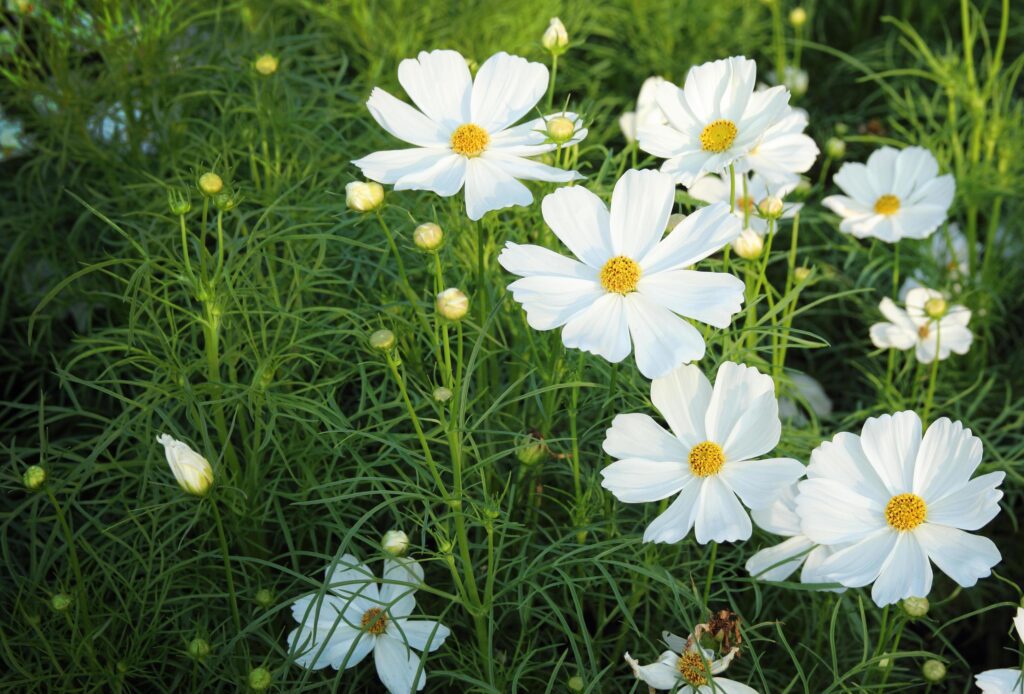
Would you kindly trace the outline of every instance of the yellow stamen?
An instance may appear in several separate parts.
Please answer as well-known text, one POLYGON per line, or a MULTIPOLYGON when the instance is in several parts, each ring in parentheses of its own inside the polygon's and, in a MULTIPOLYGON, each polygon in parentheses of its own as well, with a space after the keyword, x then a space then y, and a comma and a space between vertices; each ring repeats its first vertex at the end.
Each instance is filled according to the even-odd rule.
POLYGON ((930 331, 928 324, 922 324, 918 329, 918 334, 920 339, 925 339, 929 337, 930 331))
POLYGON ((899 211, 901 205, 898 197, 890 194, 886 194, 879 197, 876 201, 874 206, 874 210, 877 214, 888 215, 892 215, 899 211))
POLYGON ((885 511, 886 520, 891 527, 900 531, 908 531, 917 527, 927 519, 927 506, 923 499, 914 493, 904 493, 892 497, 886 506, 885 511))
POLYGON ((452 134, 450 142, 452 150, 456 153, 469 157, 477 157, 485 150, 489 143, 490 137, 486 130, 473 123, 467 123, 459 126, 452 134))
POLYGON ((724 452, 718 444, 710 441, 705 441, 693 447, 689 453, 688 460, 692 474, 701 477, 706 477, 718 473, 725 462, 724 452))
POLYGON ((677 662, 677 669, 688 684, 697 687, 708 684, 707 671, 704 660, 698 652, 687 652, 682 654, 677 662))
POLYGON ((700 134, 700 140, 703 151, 718 153, 726 151, 733 143, 738 133, 737 127, 733 121, 725 119, 721 119, 713 122, 705 127, 700 134))
POLYGON ((362 631, 376 636, 384 633, 388 623, 388 619, 382 608, 370 608, 364 614, 361 619, 361 627, 362 631))
POLYGON ((641 276, 641 268, 637 262, 626 256, 617 256, 608 260, 601 269, 600 280, 603 287, 608 291, 625 295, 634 291, 641 276))

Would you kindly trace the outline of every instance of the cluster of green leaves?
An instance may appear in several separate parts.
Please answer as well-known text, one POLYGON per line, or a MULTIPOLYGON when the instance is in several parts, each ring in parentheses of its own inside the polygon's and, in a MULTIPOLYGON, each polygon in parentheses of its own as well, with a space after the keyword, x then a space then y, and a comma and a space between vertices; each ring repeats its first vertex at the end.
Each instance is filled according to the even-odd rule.
POLYGON ((662 629, 685 634, 712 609, 734 609, 743 619, 744 652, 729 673, 764 692, 899 691, 923 685, 919 667, 928 656, 948 662, 950 691, 966 690, 973 672, 1015 664, 1006 629, 1024 562, 1013 551, 1022 488, 1021 259, 1024 120, 1019 94, 1024 21, 992 2, 950 14, 936 3, 822 2, 807 4, 810 20, 799 38, 780 26, 788 7, 729 1, 516 2, 497 10, 492 2, 125 2, 83 7, 71 0, 0 18, 14 40, 0 55, 0 105, 32 138, 27 154, 0 162, 0 445, 4 454, 0 592, 0 687, 21 691, 238 691, 254 667, 267 666, 281 691, 373 690, 373 667, 309 672, 289 662, 290 600, 320 587, 323 567, 342 550, 380 566, 379 536, 391 527, 406 530, 428 579, 417 608, 451 627, 454 635, 426 663, 431 690, 565 691, 575 675, 589 692, 636 687, 621 653, 654 659, 662 629), (681 81, 689 65, 737 53, 757 58, 763 74, 799 49, 812 86, 804 99, 818 143, 845 130, 849 158, 862 159, 879 143, 924 144, 958 177, 954 218, 978 245, 965 276, 936 263, 927 240, 892 247, 845 238, 818 204, 839 161, 816 165, 798 231, 783 226, 769 254, 752 263, 732 259, 729 270, 762 286, 729 331, 708 331, 707 373, 724 360, 745 361, 776 377, 780 393, 798 399, 788 375, 801 370, 819 378, 836 404, 834 416, 786 426, 779 452, 804 460, 818 443, 879 413, 923 406, 928 374, 911 360, 876 353, 866 338, 879 298, 913 270, 973 309, 977 343, 969 354, 943 363, 933 412, 964 420, 986 444, 983 470, 1006 469, 1004 512, 985 531, 1004 551, 999 576, 963 592, 937 579, 928 618, 909 622, 896 610, 878 610, 859 590, 839 594, 754 582, 742 564, 769 536, 719 548, 709 584, 710 550, 689 539, 675 546, 644 546, 638 539, 659 508, 616 503, 599 485, 604 432, 616 412, 652 412, 648 385, 629 360, 617 366, 564 349, 557 334, 529 330, 495 258, 506 239, 558 247, 535 205, 466 221, 459 199, 391 192, 380 219, 345 210, 343 186, 357 175, 351 159, 397 145, 371 121, 362 103, 375 84, 399 95, 397 61, 431 48, 455 48, 478 63, 500 49, 545 62, 539 35, 556 12, 569 28, 573 46, 560 60, 555 100, 585 114, 590 135, 576 154, 588 187, 605 197, 628 166, 657 166, 626 146, 616 123, 650 73, 681 81), (218 480, 211 498, 188 497, 175 485, 154 437, 163 431, 186 440, 212 460, 218 480), (471 313, 456 329, 435 319, 431 301, 439 286, 460 286, 472 299, 471 313), (436 257, 413 248, 410 232, 424 220, 441 223, 447 242, 436 257), (222 175, 233 203, 219 209, 196 190, 196 177, 209 169, 222 175), (389 358, 367 346, 368 333, 385 326, 398 336, 389 358), (26 492, 20 476, 33 463, 48 471, 42 491, 26 492), (527 433, 544 436, 540 462, 520 463, 527 433), (260 76, 251 63, 265 51, 281 59, 276 75, 260 76), (452 578, 474 573, 479 597, 469 601, 452 578), (191 199, 191 211, 179 218, 168 210, 168 193, 191 199), (448 487, 456 474, 466 483, 457 499, 438 490, 434 470, 448 487), (222 512, 229 555, 221 553, 213 504, 222 512), (394 234, 410 293, 379 222, 394 234), (195 637, 211 644, 203 659, 187 652, 195 637), (452 399, 442 402, 433 393, 455 375, 452 399), (465 555, 459 553, 459 523, 467 525, 465 555), (54 610, 54 595, 70 596, 70 607, 54 610))

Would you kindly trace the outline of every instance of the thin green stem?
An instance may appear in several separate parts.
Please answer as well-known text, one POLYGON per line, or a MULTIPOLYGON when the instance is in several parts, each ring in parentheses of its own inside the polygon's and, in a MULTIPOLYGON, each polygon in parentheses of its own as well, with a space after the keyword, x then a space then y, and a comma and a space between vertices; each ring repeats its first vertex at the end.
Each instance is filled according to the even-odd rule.
POLYGON ((233 623, 237 632, 241 634, 241 626, 233 575, 230 559, 230 554, 222 519, 216 499, 211 497, 210 501, 218 534, 218 540, 223 561, 233 623))
POLYGON ((718 548, 718 543, 713 541, 712 540, 710 555, 708 562, 708 569, 703 596, 703 605, 708 608, 716 561, 718 548))

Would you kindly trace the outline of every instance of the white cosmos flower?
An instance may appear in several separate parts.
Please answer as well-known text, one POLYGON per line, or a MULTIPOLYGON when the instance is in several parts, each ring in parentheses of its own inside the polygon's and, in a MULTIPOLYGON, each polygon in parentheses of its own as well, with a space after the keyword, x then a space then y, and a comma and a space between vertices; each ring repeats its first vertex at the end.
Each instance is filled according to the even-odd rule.
POLYGON ((788 538, 780 544, 760 550, 748 559, 744 568, 756 579, 768 581, 784 581, 798 569, 802 568, 799 580, 804 583, 831 583, 820 571, 820 565, 837 548, 816 544, 801 531, 800 518, 796 510, 797 484, 789 486, 773 504, 767 507, 752 510, 753 521, 761 528, 775 534, 788 538))
POLYGON ((716 691, 728 694, 758 694, 755 690, 746 685, 717 676, 727 669, 738 652, 738 648, 734 647, 724 656, 716 658, 714 652, 699 645, 694 638, 684 639, 668 632, 663 632, 663 640, 670 649, 663 652, 657 661, 643 666, 627 652, 623 657, 633 671, 635 677, 656 690, 673 690, 681 694, 711 694, 716 691))
MULTIPOLYGON (((804 403, 817 418, 828 417, 832 412, 833 404, 820 382, 808 375, 801 373, 791 373, 790 378, 801 403, 804 403)), ((780 417, 784 420, 789 420, 794 426, 804 426, 809 421, 793 397, 782 396, 779 400, 780 417)))
POLYGON ((860 435, 842 432, 813 451, 807 479, 800 483, 796 502, 803 533, 813 542, 826 545, 849 545, 834 552, 819 568, 822 575, 849 587, 861 587, 873 583, 872 598, 881 607, 908 597, 927 597, 933 577, 930 561, 962 587, 971 587, 1002 559, 992 540, 966 532, 980 529, 997 515, 1002 494, 997 488, 1006 474, 997 471, 970 479, 982 459, 982 442, 959 423, 943 417, 931 424, 922 439, 922 423, 916 412, 906 411, 866 420, 860 435))
POLYGON ((968 351, 973 341, 973 336, 967 326, 972 312, 962 305, 949 305, 941 293, 935 290, 920 287, 909 290, 906 297, 906 310, 902 309, 887 297, 880 302, 879 309, 887 321, 873 324, 870 328, 870 336, 873 344, 879 348, 906 350, 913 348, 918 362, 931 363, 937 358, 944 361, 951 353, 964 354, 968 351))
MULTIPOLYGON (((740 220, 746 219, 747 227, 763 237, 768 229, 768 222, 759 216, 758 205, 768 197, 784 198, 796 188, 797 180, 771 185, 762 177, 756 174, 737 175, 733 214, 740 220)), ((728 206, 732 199, 732 184, 730 176, 726 173, 721 175, 713 174, 701 177, 688 188, 687 193, 695 199, 710 203, 723 202, 728 206)), ((796 215, 802 207, 802 203, 785 203, 781 219, 788 219, 796 215)))
POLYGON ((544 198, 541 209, 547 225, 580 261, 562 256, 541 246, 507 243, 497 260, 506 270, 521 277, 508 287, 527 312, 528 325, 540 331, 563 327, 562 340, 566 347, 582 349, 616 363, 626 358, 635 345, 637 367, 647 379, 664 375, 682 363, 702 358, 706 346, 701 333, 681 316, 725 328, 742 304, 744 283, 730 274, 684 270, 728 244, 740 233, 739 224, 724 205, 713 205, 694 212, 661 239, 674 203, 675 187, 671 177, 654 171, 629 170, 615 184, 610 212, 595 194, 579 186, 562 188, 544 198))
POLYGON ((187 444, 174 438, 167 434, 160 434, 155 440, 164 447, 165 457, 178 484, 184 491, 199 496, 205 495, 209 491, 214 479, 213 470, 207 459, 194 450, 187 444))
POLYGON ((792 186, 787 193, 793 190, 800 181, 800 175, 811 168, 821 152, 813 139, 804 133, 808 125, 808 116, 806 110, 787 106, 781 118, 767 129, 750 150, 737 161, 735 168, 737 172, 751 171, 761 177, 772 187, 792 186))
POLYGON ((696 66, 689 71, 682 89, 667 81, 659 85, 656 95, 657 101, 668 121, 666 125, 651 124, 639 127, 639 145, 644 151, 667 159, 660 168, 687 187, 705 173, 720 173, 756 146, 768 128, 783 118, 790 93, 780 86, 755 93, 756 66, 754 61, 743 57, 733 57, 696 66))
POLYGON ((623 414, 616 416, 606 434, 603 450, 618 460, 602 470, 602 486, 626 503, 654 502, 676 495, 674 502, 645 530, 644 542, 674 543, 684 539, 693 527, 698 543, 748 540, 752 531, 751 521, 744 507, 757 508, 771 505, 785 489, 804 474, 804 464, 789 458, 754 459, 775 449, 782 433, 772 379, 754 368, 726 361, 719 369, 714 387, 695 365, 686 365, 652 382, 651 401, 671 428, 670 434, 646 414, 623 414))
MULTIPOLYGON (((367 178, 394 185, 395 190, 428 190, 446 198, 457 194, 464 186, 468 218, 478 221, 487 211, 532 203, 532 193, 519 180, 565 182, 581 178, 577 173, 548 166, 527 158, 554 150, 558 146, 545 136, 546 118, 539 118, 513 125, 532 110, 547 90, 549 75, 546 66, 500 52, 486 60, 473 79, 464 58, 454 50, 436 50, 399 63, 398 79, 418 110, 376 87, 366 103, 373 117, 387 132, 416 147, 376 152, 353 162, 367 178)), ((566 146, 580 141, 587 133, 580 128, 566 146)), ((558 114, 576 122, 575 114, 558 114)))
MULTIPOLYGON (((985 671, 975 677, 975 682, 983 694, 1024 694, 1024 674, 1019 668, 1002 668, 985 671)), ((1013 622, 1019 640, 1024 641, 1024 608, 1018 607, 1013 622)))
POLYGON ((893 244, 903 238, 922 239, 928 237, 944 222, 955 193, 955 182, 952 174, 938 176, 938 163, 930 151, 920 147, 909 147, 900 151, 890 147, 882 147, 871 154, 866 163, 846 162, 832 179, 845 194, 828 196, 821 203, 842 218, 839 229, 858 238, 875 238, 893 244))
POLYGON ((661 76, 653 76, 646 79, 642 85, 637 99, 635 111, 627 111, 620 116, 619 124, 624 136, 629 143, 637 140, 639 128, 650 124, 660 125, 667 122, 665 116, 657 102, 656 95, 660 84, 666 82, 661 76))
POLYGON ((408 618, 415 607, 414 591, 423 583, 423 568, 411 559, 385 558, 383 581, 379 588, 373 572, 351 554, 345 554, 327 569, 324 590, 305 595, 292 604, 292 616, 301 625, 289 633, 287 640, 296 664, 309 669, 355 667, 373 651, 378 678, 391 694, 406 694, 424 689, 426 679, 425 668, 421 668, 421 656, 412 651, 431 652, 439 648, 451 631, 437 621, 408 618))

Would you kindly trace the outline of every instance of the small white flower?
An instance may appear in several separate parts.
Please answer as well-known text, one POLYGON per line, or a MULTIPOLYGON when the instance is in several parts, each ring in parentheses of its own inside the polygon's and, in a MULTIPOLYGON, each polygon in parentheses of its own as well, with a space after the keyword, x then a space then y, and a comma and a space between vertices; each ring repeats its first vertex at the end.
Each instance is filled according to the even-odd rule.
POLYGON ((635 345, 637 367, 647 379, 667 374, 679 364, 702 358, 706 346, 702 334, 683 318, 689 318, 721 328, 727 327, 743 301, 744 282, 729 274, 684 270, 723 247, 737 237, 741 226, 721 203, 698 210, 662 238, 676 196, 672 177, 655 171, 629 170, 615 183, 610 212, 595 194, 579 186, 562 188, 544 198, 541 211, 548 226, 580 261, 568 258, 542 247, 508 242, 498 258, 505 270, 522 277, 508 286, 515 299, 523 305, 530 326, 540 331, 563 327, 562 338, 565 347, 583 349, 616 364, 627 357, 635 345))
POLYGON ((677 495, 668 508, 645 529, 644 542, 677 543, 693 529, 698 543, 747 540, 752 532, 751 521, 744 507, 755 508, 770 506, 784 490, 804 474, 804 464, 789 458, 754 459, 776 448, 782 432, 772 378, 753 368, 727 361, 719 368, 714 388, 696 365, 683 366, 652 383, 651 400, 671 428, 670 434, 646 414, 624 414, 615 416, 602 448, 617 461, 602 470, 602 485, 625 503, 653 502, 677 495))
MULTIPOLYGON (((832 413, 833 404, 820 382, 808 375, 801 373, 791 373, 790 378, 801 403, 805 403, 817 418, 828 417, 832 413)), ((807 418, 798 406, 794 398, 784 396, 779 398, 780 417, 784 420, 789 420, 793 425, 801 427, 807 424, 807 418)))
POLYGON ((552 17, 549 24, 542 36, 542 44, 544 48, 551 52, 560 53, 568 46, 569 38, 566 28, 562 22, 558 17, 552 17))
POLYGON ((642 85, 637 99, 635 111, 627 111, 620 116, 619 125, 628 143, 636 141, 639 129, 647 125, 661 125, 667 122, 665 116, 657 102, 656 95, 660 85, 666 81, 660 76, 653 76, 646 79, 642 85))
POLYGON ((951 174, 938 176, 938 163, 930 151, 920 147, 909 147, 900 151, 890 147, 882 147, 871 154, 866 164, 846 162, 832 179, 845 194, 828 196, 821 203, 842 218, 839 229, 858 238, 875 238, 892 244, 904 238, 923 239, 933 233, 945 220, 955 192, 955 182, 951 174))
MULTIPOLYGON (((975 682, 983 694, 1021 694, 1024 690, 1024 674, 1019 668, 1003 668, 985 671, 975 676, 975 682)), ((1018 640, 1024 641, 1024 608, 1018 607, 1013 622, 1017 635, 1018 640)))
POLYGON ((664 651, 656 662, 643 666, 627 652, 623 657, 630 666, 635 677, 656 690, 672 690, 680 694, 708 694, 714 690, 728 694, 758 694, 755 690, 746 685, 717 676, 727 669, 739 650, 734 647, 725 655, 716 659, 714 652, 698 645, 692 637, 685 639, 664 631, 663 638, 670 650, 664 651), (708 684, 713 681, 713 687, 708 684))
MULTIPOLYGON (((733 213, 738 219, 746 221, 746 227, 763 237, 768 231, 768 222, 760 217, 758 207, 762 201, 770 197, 783 198, 795 189, 797 180, 770 184, 759 174, 736 175, 734 199, 730 175, 727 173, 722 175, 706 175, 695 182, 686 190, 691 197, 709 203, 722 202, 728 205, 733 202, 733 213)), ((804 206, 800 203, 784 203, 781 219, 793 218, 804 206)))
POLYGON ((156 441, 163 445, 166 459, 176 480, 181 488, 188 493, 201 496, 206 494, 213 482, 213 470, 206 458, 199 454, 186 444, 166 434, 157 435, 156 441))
MULTIPOLYGON (((376 152, 354 162, 368 178, 394 186, 395 190, 429 190, 443 197, 451 197, 464 188, 468 218, 478 220, 488 211, 532 203, 532 193, 520 180, 565 182, 581 178, 576 172, 555 168, 527 158, 552 151, 559 146, 546 138, 546 118, 537 118, 518 125, 513 125, 531 111, 546 92, 549 75, 546 66, 501 52, 487 59, 473 78, 463 56, 454 50, 435 50, 401 62, 398 69, 398 79, 418 109, 375 87, 366 104, 372 116, 387 132, 416 147, 376 152)), ((575 144, 587 134, 585 129, 578 130, 568 144, 575 144)))
POLYGON ((451 631, 437 621, 409 619, 415 607, 414 593, 424 580, 422 566, 410 559, 385 559, 383 581, 379 588, 373 573, 351 554, 345 554, 327 569, 324 590, 303 596, 292 604, 292 616, 301 625, 288 634, 287 640, 297 665, 313 670, 329 667, 337 669, 355 667, 373 652, 379 680, 391 694, 406 694, 424 689, 426 680, 425 668, 420 667, 421 656, 412 651, 432 652, 440 647, 451 631))
POLYGON ((660 168, 687 187, 703 174, 721 172, 755 147, 767 130, 784 116, 790 93, 782 86, 755 92, 756 68, 754 61, 740 56, 698 65, 689 71, 682 89, 667 81, 658 86, 656 98, 668 121, 666 125, 647 125, 639 128, 640 149, 667 159, 660 168))
POLYGON ((883 298, 878 308, 888 321, 873 324, 870 328, 870 336, 873 344, 878 348, 905 350, 914 348, 917 361, 930 364, 936 359, 943 360, 949 357, 951 353, 966 354, 974 339, 967 325, 971 317, 971 311, 960 305, 948 305, 941 292, 919 286, 907 292, 905 311, 888 298, 883 298))
POLYGON ((841 433, 813 451, 807 479, 800 483, 796 506, 801 519, 801 531, 813 542, 825 545, 848 545, 834 552, 818 567, 821 574, 848 587, 861 587, 873 583, 872 598, 881 607, 908 597, 927 597, 932 585, 932 562, 958 584, 967 588, 989 574, 1002 557, 992 540, 966 532, 980 529, 997 515, 1002 494, 997 488, 1006 475, 997 471, 971 479, 982 458, 982 442, 959 423, 943 417, 930 425, 922 438, 922 423, 916 412, 906 411, 866 420, 860 435, 841 433))

